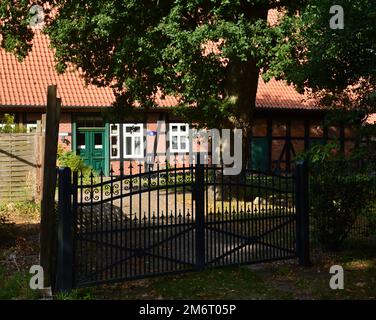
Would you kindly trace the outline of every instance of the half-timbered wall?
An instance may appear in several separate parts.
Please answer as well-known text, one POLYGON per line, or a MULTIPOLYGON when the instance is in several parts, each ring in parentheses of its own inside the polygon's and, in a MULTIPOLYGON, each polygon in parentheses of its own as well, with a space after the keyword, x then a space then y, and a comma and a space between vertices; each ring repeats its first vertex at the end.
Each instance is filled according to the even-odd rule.
POLYGON ((260 161, 254 158, 264 157, 263 167, 257 169, 275 169, 290 170, 292 161, 299 154, 316 144, 323 144, 327 142, 336 140, 340 143, 341 149, 346 155, 351 151, 354 146, 354 134, 352 128, 345 128, 343 124, 339 124, 335 126, 327 127, 323 125, 323 116, 307 117, 295 117, 294 118, 280 117, 274 117, 268 118, 264 117, 256 119, 253 129, 251 147, 251 162, 252 166, 257 168, 260 161))

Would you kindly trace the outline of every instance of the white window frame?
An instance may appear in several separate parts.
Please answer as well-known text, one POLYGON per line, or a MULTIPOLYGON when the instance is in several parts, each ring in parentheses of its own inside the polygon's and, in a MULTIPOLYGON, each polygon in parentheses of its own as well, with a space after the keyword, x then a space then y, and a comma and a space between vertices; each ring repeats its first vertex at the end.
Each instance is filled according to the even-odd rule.
POLYGON ((110 144, 109 142, 110 148, 110 158, 113 159, 119 159, 120 157, 120 125, 118 124, 110 124, 110 144), (113 147, 112 141, 112 137, 117 137, 117 143, 116 145, 118 152, 117 156, 113 156, 112 153, 112 145, 113 147), (116 126, 117 130, 116 128, 117 133, 113 134, 112 131, 112 127, 115 126, 116 126))
POLYGON ((190 144, 189 129, 189 124, 185 123, 170 123, 169 126, 169 134, 170 152, 177 153, 188 153, 189 151, 190 144), (177 136, 178 138, 178 148, 173 148, 173 136, 177 136), (181 137, 185 137, 186 139, 186 148, 181 148, 181 137), (173 125, 178 127, 178 131, 173 133, 172 129, 173 125), (186 131, 181 131, 181 126, 185 126, 186 127, 186 131))
POLYGON ((124 159, 139 159, 144 158, 144 124, 142 123, 130 123, 126 124, 123 124, 123 146, 124 150, 123 153, 124 159), (140 146, 141 154, 135 154, 135 137, 140 137, 140 146), (132 151, 130 155, 126 154, 127 147, 126 145, 127 141, 127 137, 132 137, 131 141, 132 145, 131 151, 132 151), (130 133, 126 132, 126 129, 130 127, 134 128, 139 127, 141 132, 137 133, 134 132, 130 133))

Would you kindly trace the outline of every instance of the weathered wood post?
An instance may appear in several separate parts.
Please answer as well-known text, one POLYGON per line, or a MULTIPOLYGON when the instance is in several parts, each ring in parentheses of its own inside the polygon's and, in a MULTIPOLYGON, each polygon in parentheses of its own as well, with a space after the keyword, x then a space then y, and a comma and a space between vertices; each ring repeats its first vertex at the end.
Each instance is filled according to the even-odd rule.
POLYGON ((59 168, 59 175, 58 214, 58 229, 57 231, 58 235, 56 275, 56 291, 61 292, 70 291, 73 286, 73 222, 72 199, 72 193, 71 172, 70 168, 59 168))
POLYGON ((310 266, 310 256, 309 233, 309 205, 308 198, 309 194, 308 190, 309 186, 308 179, 308 172, 307 163, 304 161, 300 161, 296 163, 295 175, 296 197, 296 215, 297 221, 296 228, 296 244, 298 257, 300 265, 306 266, 310 266))
POLYGON ((42 188, 42 172, 43 152, 42 150, 44 145, 43 140, 44 128, 41 120, 37 120, 37 129, 35 137, 35 141, 36 163, 36 172, 35 176, 36 176, 35 198, 35 202, 40 202, 41 200, 42 188))
POLYGON ((57 98, 57 85, 48 86, 46 118, 45 125, 45 138, 43 154, 42 177, 41 215, 40 234, 40 263, 44 271, 45 287, 49 287, 51 284, 51 276, 54 241, 55 221, 56 216, 55 209, 55 201, 56 179, 57 175, 56 168, 57 152, 60 114, 61 104, 61 100, 57 98))

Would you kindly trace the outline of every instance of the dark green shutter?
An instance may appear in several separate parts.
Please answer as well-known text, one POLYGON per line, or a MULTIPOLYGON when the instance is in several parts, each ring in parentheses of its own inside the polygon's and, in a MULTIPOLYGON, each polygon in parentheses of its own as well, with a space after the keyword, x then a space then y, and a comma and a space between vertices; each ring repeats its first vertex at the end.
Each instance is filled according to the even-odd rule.
POLYGON ((252 138, 251 141, 251 166, 253 170, 267 171, 269 166, 268 154, 269 154, 268 138, 266 137, 261 137, 259 138, 252 138))

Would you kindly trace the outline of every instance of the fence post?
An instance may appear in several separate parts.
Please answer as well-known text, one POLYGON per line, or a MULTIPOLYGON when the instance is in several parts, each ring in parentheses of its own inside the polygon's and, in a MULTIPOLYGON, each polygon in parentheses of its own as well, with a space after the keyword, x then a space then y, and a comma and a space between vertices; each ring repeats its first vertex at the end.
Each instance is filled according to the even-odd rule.
POLYGON ((52 270, 52 259, 54 256, 54 238, 53 231, 56 227, 55 222, 55 201, 56 179, 56 164, 58 144, 59 125, 61 106, 61 99, 57 98, 57 86, 48 86, 47 105, 46 115, 44 124, 45 128, 42 141, 43 145, 42 179, 41 192, 42 190, 41 201, 40 236, 40 263, 44 270, 44 286, 48 288, 51 284, 52 270))
POLYGON ((299 161, 296 165, 295 174, 296 196, 296 215, 297 221, 296 228, 296 244, 298 257, 300 265, 305 266, 310 266, 310 258, 309 235, 309 208, 308 195, 309 197, 308 188, 308 169, 306 161, 299 161))
POLYGON ((70 168, 59 168, 59 183, 58 206, 58 234, 57 255, 56 278, 56 292, 62 292, 71 290, 73 286, 73 216, 71 200, 72 187, 71 180, 71 172, 70 168))
POLYGON ((195 203, 195 223, 196 228, 195 237, 196 259, 196 270, 203 270, 205 266, 205 227, 204 225, 205 221, 204 184, 204 165, 200 163, 200 155, 198 154, 195 171, 194 195, 195 203))

